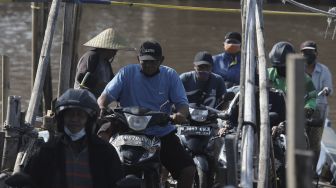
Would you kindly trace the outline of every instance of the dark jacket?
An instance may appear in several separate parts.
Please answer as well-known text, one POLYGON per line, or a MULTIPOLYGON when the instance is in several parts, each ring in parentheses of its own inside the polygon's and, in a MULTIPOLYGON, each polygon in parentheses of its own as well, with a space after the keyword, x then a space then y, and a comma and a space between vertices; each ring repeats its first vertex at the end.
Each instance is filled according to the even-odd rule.
MULTIPOLYGON (((65 141, 64 143, 65 135, 57 137, 48 143, 42 145, 40 149, 34 155, 28 164, 24 171, 30 175, 34 183, 36 188, 67 188, 66 184, 65 165, 65 141)), ((113 146, 95 136, 91 136, 88 140, 89 162, 93 187, 94 188, 111 188, 116 187, 116 182, 120 180, 123 176, 123 172, 120 160, 113 146)))
POLYGON ((84 84, 84 86, 88 88, 90 92, 91 92, 98 98, 103 91, 105 87, 108 83, 114 76, 113 70, 110 62, 101 58, 99 51, 97 49, 93 49, 88 51, 87 51, 81 58, 78 63, 76 72, 74 88, 76 89, 80 88, 80 84, 81 84, 87 72, 90 72, 90 76, 87 79, 84 84))

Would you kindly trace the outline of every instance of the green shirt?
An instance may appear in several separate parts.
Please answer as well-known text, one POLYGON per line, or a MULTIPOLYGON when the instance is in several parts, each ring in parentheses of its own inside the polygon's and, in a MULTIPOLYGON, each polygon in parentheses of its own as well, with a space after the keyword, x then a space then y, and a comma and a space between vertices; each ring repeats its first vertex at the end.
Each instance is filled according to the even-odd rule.
MULTIPOLYGON (((306 74, 305 75, 305 79, 306 81, 305 86, 306 84, 305 101, 305 108, 310 108, 315 110, 316 106, 316 101, 317 93, 315 89, 314 85, 310 77, 306 74)), ((281 90, 286 93, 287 92, 286 79, 278 74, 276 69, 274 68, 268 68, 268 73, 269 79, 271 83, 271 87, 281 90)))

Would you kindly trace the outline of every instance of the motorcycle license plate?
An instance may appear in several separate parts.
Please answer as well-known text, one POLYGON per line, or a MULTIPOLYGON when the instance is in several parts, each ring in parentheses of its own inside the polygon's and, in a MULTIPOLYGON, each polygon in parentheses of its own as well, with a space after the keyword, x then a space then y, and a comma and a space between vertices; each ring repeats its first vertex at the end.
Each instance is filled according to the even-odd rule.
POLYGON ((136 135, 119 135, 111 142, 113 146, 118 147, 122 145, 137 146, 147 148, 151 147, 152 143, 152 141, 148 138, 146 136, 136 135))
POLYGON ((178 130, 178 134, 183 135, 198 135, 209 136, 211 133, 211 128, 209 127, 205 127, 199 126, 201 127, 195 126, 180 126, 179 128, 178 126, 177 132, 178 130))

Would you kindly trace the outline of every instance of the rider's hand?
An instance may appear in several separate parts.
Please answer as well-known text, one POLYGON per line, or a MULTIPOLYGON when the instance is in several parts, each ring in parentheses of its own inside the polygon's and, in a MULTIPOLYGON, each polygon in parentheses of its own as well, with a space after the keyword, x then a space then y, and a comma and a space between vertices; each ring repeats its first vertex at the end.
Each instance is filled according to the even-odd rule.
POLYGON ((272 129, 272 137, 275 137, 281 134, 285 134, 286 130, 286 122, 282 122, 277 126, 273 126, 272 129))
POLYGON ((107 115, 108 113, 108 112, 107 108, 101 108, 100 111, 99 118, 101 118, 107 115))
POLYGON ((169 117, 171 118, 173 123, 176 124, 183 124, 188 122, 187 118, 181 113, 178 112, 173 114, 169 117))
POLYGON ((309 108, 305 108, 304 111, 305 113, 305 117, 308 118, 309 118, 313 115, 314 111, 313 109, 309 108))
POLYGON ((224 136, 228 131, 228 127, 222 127, 224 128, 220 128, 218 131, 217 135, 220 136, 224 136))
POLYGON ((329 95, 331 90, 327 87, 324 87, 322 91, 322 95, 327 96, 329 95))

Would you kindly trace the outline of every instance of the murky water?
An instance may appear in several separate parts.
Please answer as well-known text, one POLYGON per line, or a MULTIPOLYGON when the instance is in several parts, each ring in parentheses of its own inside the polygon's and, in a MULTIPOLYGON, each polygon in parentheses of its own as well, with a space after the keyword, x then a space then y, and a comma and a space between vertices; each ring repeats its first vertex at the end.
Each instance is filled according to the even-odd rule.
MULTIPOLYGON (((240 14, 234 13, 190 11, 121 6, 97 5, 84 5, 81 27, 79 35, 81 44, 108 27, 114 27, 126 38, 130 46, 137 47, 146 39, 156 39, 161 43, 166 58, 164 64, 173 67, 180 73, 193 69, 192 60, 197 51, 206 50, 214 54, 222 52, 223 36, 230 31, 241 31, 240 14)), ((10 57, 11 95, 22 95, 23 109, 27 109, 31 88, 30 78, 31 60, 31 11, 29 3, 0 4, 0 54, 4 54, 10 57)), ((328 39, 324 40, 324 34, 327 24, 327 19, 323 17, 272 15, 265 15, 265 40, 267 53, 275 42, 285 40, 292 43, 298 48, 301 42, 309 39, 318 42, 319 60, 330 68, 333 74, 336 70, 336 40, 330 40, 331 31, 328 39)), ((59 59, 62 26, 61 22, 63 9, 60 13, 55 36, 53 42, 51 61, 52 68, 54 95, 57 91, 59 59)), ((206 0, 198 1, 183 1, 173 0, 171 1, 154 1, 157 3, 206 7, 239 8, 239 3, 206 0)), ((135 52, 119 52, 113 65, 115 71, 126 64, 137 63, 135 52)), ((276 4, 267 4, 264 9, 270 10, 303 11, 288 5, 276 4)), ((336 108, 335 99, 333 95, 330 99, 331 109, 330 116, 332 120, 336 120, 336 108)), ((80 56, 88 49, 80 44, 79 51, 80 56)), ((328 10, 327 6, 320 6, 321 9, 328 10)), ((336 79, 333 75, 334 84, 336 79)))

